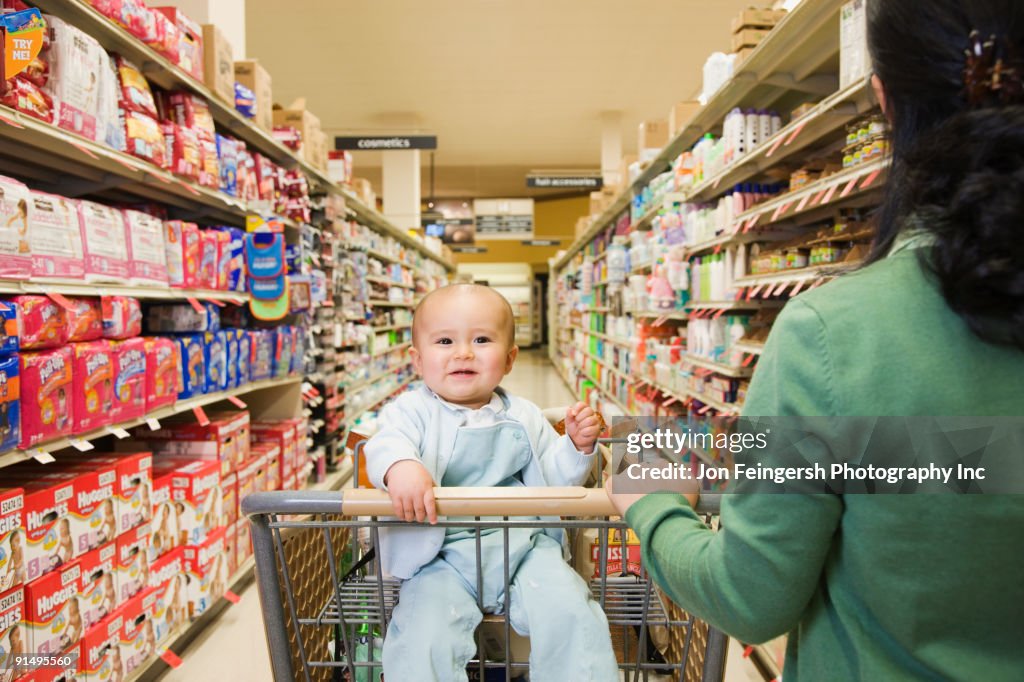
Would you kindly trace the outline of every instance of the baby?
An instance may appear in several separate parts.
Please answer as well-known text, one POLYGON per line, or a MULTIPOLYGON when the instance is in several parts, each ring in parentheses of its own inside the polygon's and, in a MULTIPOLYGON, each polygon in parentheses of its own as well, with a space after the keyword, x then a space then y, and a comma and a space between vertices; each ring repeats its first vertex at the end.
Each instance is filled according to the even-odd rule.
MULTIPOLYGON (((414 313, 411 358, 425 385, 400 397, 381 411, 381 430, 366 445, 368 475, 375 486, 388 491, 398 519, 437 522, 433 486, 578 486, 591 470, 599 427, 598 417, 582 402, 571 407, 566 414, 566 435, 559 438, 535 404, 509 395, 498 384, 511 370, 517 354, 512 308, 500 294, 485 286, 460 284, 438 289, 424 298, 414 313)), ((476 599, 480 598, 484 612, 501 613, 504 607, 504 543, 501 529, 481 530, 482 594, 477 594, 476 532, 467 528, 410 526, 381 529, 381 561, 385 572, 403 580, 399 600, 385 638, 383 652, 384 678, 391 680, 467 680, 466 667, 476 650, 474 631, 483 618, 476 599)), ((518 633, 531 636, 531 679, 607 681, 619 679, 605 614, 591 597, 586 584, 563 559, 564 533, 553 529, 517 528, 509 529, 510 623, 518 633)))

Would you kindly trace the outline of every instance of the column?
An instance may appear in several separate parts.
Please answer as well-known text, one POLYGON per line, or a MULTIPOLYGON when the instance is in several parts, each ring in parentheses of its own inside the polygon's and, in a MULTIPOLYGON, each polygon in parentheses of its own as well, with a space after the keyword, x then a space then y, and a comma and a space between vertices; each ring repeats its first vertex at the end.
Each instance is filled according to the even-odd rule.
POLYGON ((382 159, 383 211, 388 220, 401 229, 420 228, 421 181, 420 176, 420 150, 408 150, 394 151, 390 150, 381 152, 382 159))
POLYGON ((601 148, 601 172, 605 186, 618 186, 625 178, 620 178, 619 167, 622 155, 622 113, 618 111, 606 111, 601 114, 602 129, 601 148))

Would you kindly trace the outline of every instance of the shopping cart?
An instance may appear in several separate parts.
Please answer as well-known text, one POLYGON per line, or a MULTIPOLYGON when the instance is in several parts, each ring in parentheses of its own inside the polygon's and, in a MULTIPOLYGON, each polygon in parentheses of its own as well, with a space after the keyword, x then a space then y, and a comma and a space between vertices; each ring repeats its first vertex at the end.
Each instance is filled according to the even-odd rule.
MULTIPOLYGON (((251 494, 242 501, 242 510, 250 519, 258 585, 275 680, 377 682, 381 675, 380 648, 399 595, 400 581, 383 576, 377 556, 380 528, 405 523, 395 520, 387 493, 369 488, 330 492, 281 491, 251 494)), ((463 517, 459 520, 438 520, 438 525, 477 529, 502 528, 505 542, 505 610, 508 614, 508 529, 520 527, 564 528, 572 538, 585 529, 596 532, 594 576, 590 581, 591 592, 607 615, 621 672, 630 680, 722 680, 728 639, 720 632, 686 614, 657 591, 637 560, 632 562, 625 522, 607 518, 614 512, 603 489, 553 488, 436 488, 438 515, 463 517), (559 516, 560 520, 522 520, 526 517, 559 516)), ((477 632, 478 652, 467 671, 470 680, 527 680, 528 660, 517 652, 517 637, 504 616, 487 616, 477 632)), ((717 497, 709 496, 697 510, 703 513, 717 513, 717 497)), ((481 535, 477 534, 477 559, 479 567, 481 535)))

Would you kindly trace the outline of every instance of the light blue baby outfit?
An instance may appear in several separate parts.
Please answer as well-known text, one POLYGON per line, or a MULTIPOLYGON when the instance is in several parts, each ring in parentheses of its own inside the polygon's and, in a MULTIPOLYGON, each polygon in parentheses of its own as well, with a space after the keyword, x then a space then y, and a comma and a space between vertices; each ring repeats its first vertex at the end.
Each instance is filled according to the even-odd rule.
MULTIPOLYGON (((559 681, 609 681, 618 679, 617 666, 611 646, 607 620, 585 584, 564 559, 560 532, 535 528, 509 529, 510 623, 517 632, 531 637, 530 672, 532 682, 559 681)), ((384 676, 387 681, 435 680, 441 682, 467 680, 466 665, 476 652, 474 633, 483 616, 477 604, 476 535, 472 529, 452 527, 445 529, 442 544, 434 557, 403 583, 399 600, 386 635, 383 654, 384 676)), ((523 473, 536 457, 525 424, 509 417, 510 398, 500 391, 488 409, 496 409, 495 422, 485 426, 458 426, 450 455, 440 477, 442 486, 523 486, 523 473)), ((501 529, 481 530, 482 602, 485 613, 502 613, 504 606, 504 535, 501 529)), ((430 400, 440 402, 446 409, 459 411, 428 391, 430 400)), ((374 451, 368 447, 368 462, 374 451)))

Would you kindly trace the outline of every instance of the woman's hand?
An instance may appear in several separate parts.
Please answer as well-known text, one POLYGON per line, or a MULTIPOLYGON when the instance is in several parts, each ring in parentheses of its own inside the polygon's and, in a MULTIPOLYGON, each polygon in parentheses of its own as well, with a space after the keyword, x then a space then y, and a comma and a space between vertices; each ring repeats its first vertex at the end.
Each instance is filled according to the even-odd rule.
MULTIPOLYGON (((605 476, 604 488, 609 499, 620 515, 624 518, 628 509, 640 499, 646 496, 646 494, 640 493, 615 493, 613 490, 613 476, 605 476)), ((695 509, 699 499, 699 489, 696 482, 692 482, 694 490, 682 494, 690 506, 695 509)))

